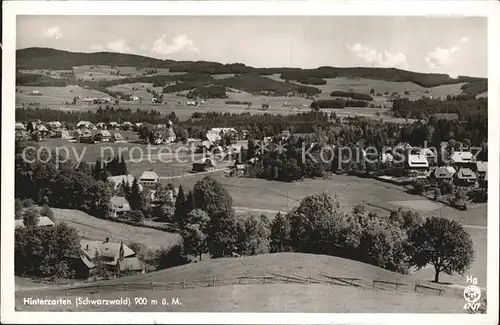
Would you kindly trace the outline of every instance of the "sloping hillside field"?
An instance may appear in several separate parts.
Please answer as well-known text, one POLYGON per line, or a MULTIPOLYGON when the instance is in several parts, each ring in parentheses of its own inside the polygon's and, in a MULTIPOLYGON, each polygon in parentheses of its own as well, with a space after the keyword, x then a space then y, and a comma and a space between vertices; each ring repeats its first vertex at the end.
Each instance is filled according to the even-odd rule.
MULTIPOLYGON (((219 311, 262 312, 266 311, 285 312, 375 312, 381 308, 388 312, 441 312, 445 313, 460 312, 464 304, 459 292, 449 289, 440 295, 438 290, 442 287, 426 283, 415 282, 412 276, 405 276, 366 264, 332 256, 289 253, 281 253, 257 256, 212 260, 182 266, 151 273, 95 283, 91 286, 75 287, 69 290, 26 291, 17 293, 16 300, 31 296, 54 298, 62 296, 73 301, 78 297, 87 297, 91 299, 116 299, 120 297, 144 297, 149 300, 157 300, 158 304, 132 305, 133 311, 219 311), (164 297, 168 305, 161 305, 164 297), (420 285, 415 293, 415 284, 420 285), (178 297, 179 304, 175 301, 178 297)), ((36 310, 60 310, 111 311, 109 306, 79 307, 73 305, 36 310)), ((110 307, 116 311, 130 311, 129 307, 110 307)), ((34 310, 34 307, 24 306, 21 310, 34 310)))

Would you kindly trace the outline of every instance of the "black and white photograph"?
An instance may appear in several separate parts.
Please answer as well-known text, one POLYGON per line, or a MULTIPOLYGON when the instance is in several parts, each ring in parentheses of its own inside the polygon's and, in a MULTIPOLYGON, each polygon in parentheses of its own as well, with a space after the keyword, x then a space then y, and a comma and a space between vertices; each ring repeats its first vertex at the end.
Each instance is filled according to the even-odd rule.
MULTIPOLYGON (((95 7, 93 14, 64 11, 71 3, 61 4, 62 12, 6 10, 15 29, 4 31, 3 57, 11 71, 3 79, 2 134, 2 185, 2 315, 10 304, 9 321, 41 322, 35 312, 70 312, 67 321, 83 321, 89 312, 100 312, 109 323, 106 312, 121 312, 123 322, 146 313, 166 314, 215 313, 395 314, 458 315, 463 323, 498 323, 498 83, 492 88, 491 34, 491 20, 497 6, 481 6, 478 14, 462 13, 448 14, 373 14, 339 14, 327 5, 321 14, 280 14, 276 11, 243 13, 188 11, 153 10, 154 3, 143 2, 151 14, 134 13, 131 3, 115 1, 113 6, 95 7)), ((233 324, 252 322, 244 317, 232 320, 233 324)), ((215 321, 195 317, 191 322, 215 321)))

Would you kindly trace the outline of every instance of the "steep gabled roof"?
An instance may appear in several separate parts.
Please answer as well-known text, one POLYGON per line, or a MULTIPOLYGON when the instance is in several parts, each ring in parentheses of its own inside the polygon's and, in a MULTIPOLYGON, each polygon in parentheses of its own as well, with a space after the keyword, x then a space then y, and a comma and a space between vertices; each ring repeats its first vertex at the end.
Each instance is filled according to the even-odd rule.
POLYGON ((408 166, 411 167, 429 167, 429 165, 428 161, 426 157, 422 155, 409 155, 408 158, 408 166))
POLYGON ((436 178, 445 179, 452 178, 453 176, 456 172, 455 168, 454 168, 450 166, 442 166, 444 167, 439 167, 434 170, 434 175, 436 178))
POLYGON ((465 180, 476 180, 477 178, 476 174, 470 169, 468 168, 462 168, 457 172, 456 176, 457 174, 458 179, 465 180))
POLYGON ((474 156, 471 152, 467 151, 454 151, 451 156, 451 161, 456 164, 465 163, 470 163, 475 161, 475 157, 474 156))

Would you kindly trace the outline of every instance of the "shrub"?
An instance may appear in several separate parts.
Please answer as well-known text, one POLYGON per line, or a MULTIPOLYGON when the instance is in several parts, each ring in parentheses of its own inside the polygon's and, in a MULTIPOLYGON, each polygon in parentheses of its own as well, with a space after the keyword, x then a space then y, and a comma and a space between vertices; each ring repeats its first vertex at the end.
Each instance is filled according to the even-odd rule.
POLYGON ((189 263, 189 260, 184 256, 183 248, 181 244, 176 244, 172 246, 167 248, 163 247, 157 250, 155 255, 155 263, 157 270, 169 268, 182 265, 189 263))

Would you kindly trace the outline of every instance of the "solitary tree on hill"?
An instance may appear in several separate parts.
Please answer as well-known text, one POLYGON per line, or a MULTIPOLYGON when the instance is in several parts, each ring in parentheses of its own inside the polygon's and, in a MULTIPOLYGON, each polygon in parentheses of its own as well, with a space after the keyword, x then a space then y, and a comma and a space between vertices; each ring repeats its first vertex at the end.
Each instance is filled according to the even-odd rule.
POLYGON ((429 264, 433 264, 435 271, 434 282, 439 282, 439 274, 443 272, 450 275, 455 272, 463 275, 473 262, 475 256, 472 239, 468 233, 458 221, 443 218, 434 217, 426 219, 425 223, 411 231, 409 235, 409 248, 410 264, 417 267, 419 269, 429 264))

